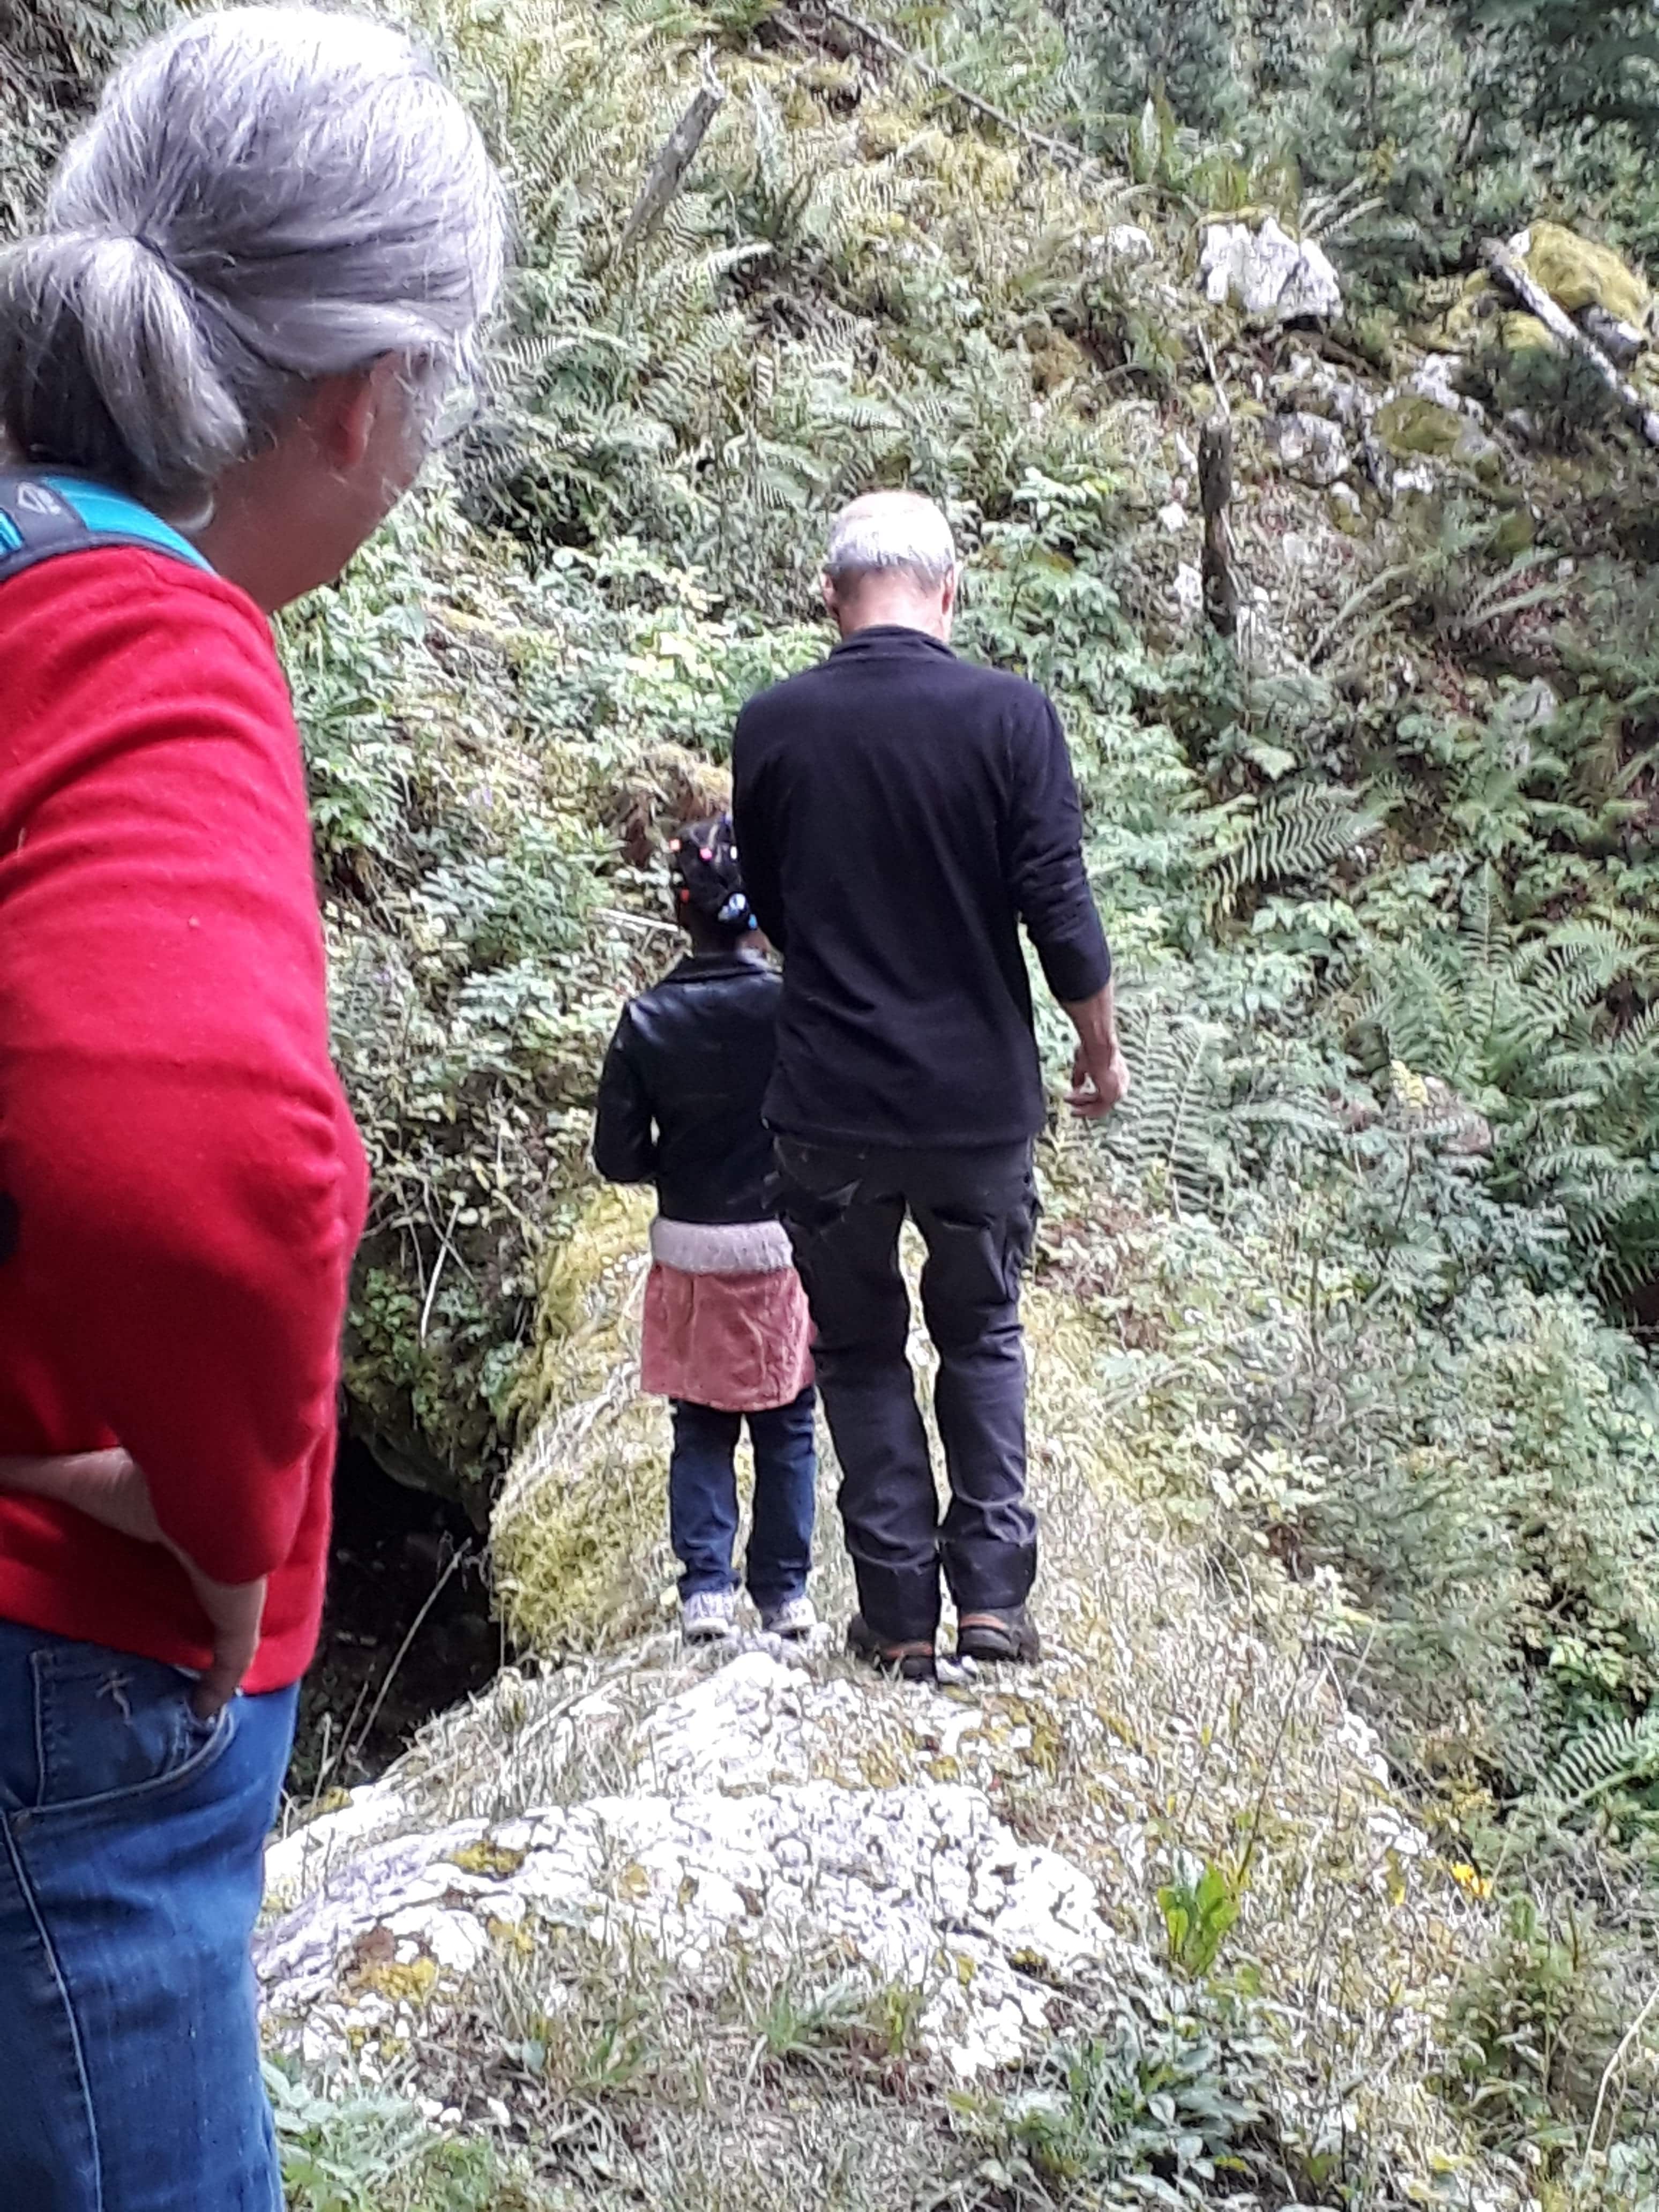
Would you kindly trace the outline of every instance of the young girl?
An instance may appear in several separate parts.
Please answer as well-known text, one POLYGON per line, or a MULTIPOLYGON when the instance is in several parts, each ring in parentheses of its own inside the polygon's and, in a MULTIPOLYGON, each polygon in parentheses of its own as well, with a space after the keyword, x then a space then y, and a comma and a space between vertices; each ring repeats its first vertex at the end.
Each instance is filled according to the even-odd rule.
POLYGON ((733 1455, 746 1418, 756 1463, 755 1497, 744 1578, 765 1631, 802 1638, 816 1621, 807 1595, 816 1472, 809 1316, 786 1237, 767 1204, 772 1149, 761 1110, 771 1073, 781 982, 759 953, 728 817, 687 827, 669 846, 675 915, 692 948, 661 982, 626 1006, 605 1063, 599 1097, 593 1157, 602 1176, 618 1183, 655 1182, 659 1202, 644 1307, 641 1387, 672 1401, 674 1443, 670 1470, 671 1540, 681 1565, 682 1629, 689 1641, 713 1640, 732 1634, 738 1582, 732 1560, 738 1520, 733 1455))

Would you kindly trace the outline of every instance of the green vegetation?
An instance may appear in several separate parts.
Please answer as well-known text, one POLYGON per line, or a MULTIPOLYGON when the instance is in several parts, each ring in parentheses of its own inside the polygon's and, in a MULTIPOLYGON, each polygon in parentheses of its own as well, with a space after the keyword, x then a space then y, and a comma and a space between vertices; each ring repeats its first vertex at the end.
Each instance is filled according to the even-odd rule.
MULTIPOLYGON (((667 952, 653 853, 665 824, 717 796, 731 716, 747 693, 819 651, 810 595, 816 538, 836 500, 872 481, 912 481, 948 501, 971 561, 963 645, 1048 684, 1064 708, 1089 805, 1090 860, 1118 955, 1138 1093, 1117 1124, 1050 1148, 1037 1338, 1073 1395, 1044 1400, 1045 1449, 1089 1435, 1088 1486, 1147 1509, 1371 1718, 1465 1900, 1463 1983, 1436 2063, 1437 2109, 1553 2212, 1659 2202, 1653 1971, 1659 1901, 1659 1395, 1640 1328, 1659 1316, 1656 460, 1588 376, 1480 273, 1480 241, 1537 225, 1528 267, 1563 300, 1644 318, 1643 258, 1659 254, 1652 27, 1646 10, 1530 0, 1194 6, 870 3, 914 69, 830 11, 724 0, 429 0, 413 9, 475 102, 514 178, 523 255, 495 406, 352 574, 284 625, 312 779, 343 1061, 377 1165, 348 1355, 351 1419, 387 1463, 486 1512, 522 1444, 496 1524, 504 1609, 526 1642, 556 1654, 611 1640, 647 1620, 662 1572, 651 1417, 627 1404, 628 1212, 595 1211, 582 1158, 594 1068, 616 1005, 667 952), (1350 312, 1332 333, 1262 331, 1194 287, 1205 222, 1273 215, 1332 253, 1350 312), (1245 618, 1237 650, 1194 621, 1197 435, 1218 403, 1231 410, 1245 618), (642 175, 694 88, 707 51, 728 95, 682 193, 653 234, 624 236, 642 175), (1349 459, 1335 489, 1276 460, 1265 422, 1295 409, 1342 425, 1349 459), (1458 356, 1457 388, 1404 385, 1426 349, 1458 356)), ((1234 1832, 1178 1836, 1191 1861, 1151 1905, 1195 2007, 1186 2024, 1085 2023, 1032 2082, 1005 2086, 941 2148, 831 1996, 774 1993, 743 2048, 806 2099, 796 2141, 823 2203, 895 2205, 925 2136, 946 2204, 1082 2206, 1218 2195, 1264 2112, 1239 1993, 1341 2017, 1348 1954, 1328 1990, 1277 1953, 1261 1866, 1288 1781, 1267 1732, 1234 1832), (849 2178, 827 2067, 884 2146, 849 2178)), ((22 220, 46 156, 135 13, 58 0, 0 25, 0 220, 22 220)), ((441 2147, 371 2182, 382 2120, 294 2106, 284 2125, 300 2205, 516 2203, 507 2169, 441 2147)), ((1334 2091, 1328 2133, 1258 2200, 1390 2206, 1395 2147, 1350 2136, 1334 2091)), ((595 2115, 580 2156, 639 2173, 614 2114, 660 2075, 627 2037, 550 2094, 595 2115)), ((653 2203, 758 2204, 696 2141, 653 2203)), ((591 2162, 557 2203, 629 2202, 591 2162)), ((1629 372, 1651 405, 1659 378, 1644 343, 1629 372)))
POLYGON ((288 2072, 270 2064, 266 2070, 290 2212, 537 2212, 536 2198, 520 2190, 494 2149, 483 2141, 464 2143, 426 2122, 413 2104, 381 2093, 328 2098, 313 2094, 288 2072))

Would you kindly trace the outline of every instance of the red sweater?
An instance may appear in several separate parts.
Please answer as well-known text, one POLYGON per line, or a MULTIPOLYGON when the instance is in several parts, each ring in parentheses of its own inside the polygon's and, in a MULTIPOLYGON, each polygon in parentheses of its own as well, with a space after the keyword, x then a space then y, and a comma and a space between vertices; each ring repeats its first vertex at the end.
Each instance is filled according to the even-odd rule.
MULTIPOLYGON (((160 553, 112 548, 56 557, 0 586, 0 1455, 78 1451, 121 1443, 145 1468, 161 1526, 209 1576, 228 1583, 270 1577, 263 1644, 246 1686, 268 1690, 296 1680, 313 1652, 325 1579, 340 1328, 367 1194, 362 1151, 329 1058, 324 960, 297 733, 267 623, 240 590, 160 553)), ((121 1537, 70 1510, 0 1493, 0 1619, 194 1668, 207 1663, 209 1632, 185 1574, 167 1552, 121 1537)))

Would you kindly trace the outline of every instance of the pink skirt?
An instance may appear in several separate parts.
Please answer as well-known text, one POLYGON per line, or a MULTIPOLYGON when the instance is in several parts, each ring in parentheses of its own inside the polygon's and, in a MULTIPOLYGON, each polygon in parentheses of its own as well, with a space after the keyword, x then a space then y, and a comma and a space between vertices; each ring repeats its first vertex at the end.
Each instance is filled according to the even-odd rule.
POLYGON ((738 1413, 768 1411, 792 1403, 812 1381, 811 1329, 804 1289, 793 1267, 744 1273, 690 1273, 659 1261, 653 1263, 645 1288, 641 1346, 641 1387, 646 1393, 738 1413))

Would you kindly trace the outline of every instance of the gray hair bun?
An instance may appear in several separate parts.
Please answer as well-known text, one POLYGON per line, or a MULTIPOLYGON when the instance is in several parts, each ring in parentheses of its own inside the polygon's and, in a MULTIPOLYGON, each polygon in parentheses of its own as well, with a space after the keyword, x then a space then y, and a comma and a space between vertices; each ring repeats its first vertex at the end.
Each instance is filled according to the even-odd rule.
POLYGON ((477 331, 500 288, 507 230, 501 185, 476 126, 428 64, 398 32, 363 18, 307 7, 244 7, 189 20, 141 48, 111 79, 97 113, 60 163, 40 231, 0 254, 0 423, 18 457, 85 471, 168 509, 204 502, 221 473, 271 436, 309 381, 398 355, 420 391, 435 396, 471 370, 477 331))

